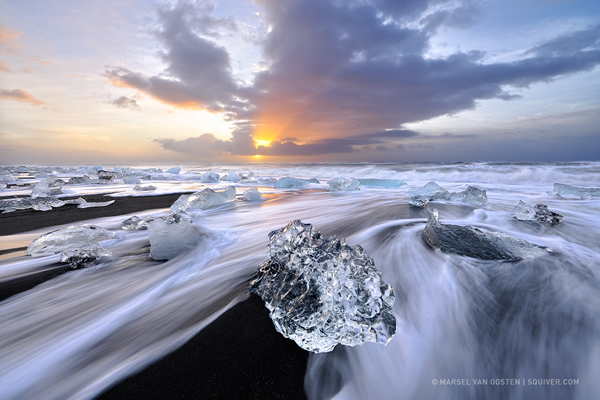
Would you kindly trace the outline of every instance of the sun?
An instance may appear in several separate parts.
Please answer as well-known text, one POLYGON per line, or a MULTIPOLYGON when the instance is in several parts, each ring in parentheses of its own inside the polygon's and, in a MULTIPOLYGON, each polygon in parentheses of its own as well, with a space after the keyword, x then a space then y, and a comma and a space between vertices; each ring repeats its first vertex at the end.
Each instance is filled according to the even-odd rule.
POLYGON ((260 155, 254 155, 254 158, 258 158, 256 159, 260 158, 260 155))

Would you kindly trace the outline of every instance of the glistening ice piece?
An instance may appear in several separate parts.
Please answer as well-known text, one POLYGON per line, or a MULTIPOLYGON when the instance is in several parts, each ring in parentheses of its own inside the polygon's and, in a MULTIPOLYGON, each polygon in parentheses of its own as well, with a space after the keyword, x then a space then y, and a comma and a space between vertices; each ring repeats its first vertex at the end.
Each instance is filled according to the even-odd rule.
POLYGON ((250 292, 257 294, 264 300, 277 331, 296 342, 301 348, 317 353, 331 351, 338 343, 349 346, 363 345, 366 341, 386 344, 392 339, 396 331, 396 319, 391 309, 395 299, 393 288, 382 280, 381 272, 376 269, 372 260, 361 246, 350 247, 342 240, 333 237, 327 240, 310 225, 295 219, 284 228, 270 232, 270 256, 261 266, 252 279, 250 292))

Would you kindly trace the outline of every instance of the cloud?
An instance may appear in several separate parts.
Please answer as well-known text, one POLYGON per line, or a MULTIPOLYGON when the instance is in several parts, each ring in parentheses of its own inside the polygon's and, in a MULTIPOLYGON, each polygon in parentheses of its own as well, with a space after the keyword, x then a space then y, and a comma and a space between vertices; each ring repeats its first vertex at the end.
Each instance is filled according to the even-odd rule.
POLYGON ((33 96, 27 92, 19 89, 0 89, 0 99, 14 100, 22 102, 26 102, 32 105, 37 106, 45 106, 47 103, 37 99, 33 96))
MULTIPOLYGON (((416 122, 475 108, 478 101, 487 99, 516 100, 521 97, 510 92, 510 88, 525 88, 535 83, 551 81, 565 75, 591 70, 600 64, 600 24, 547 40, 524 52, 521 59, 510 62, 487 62, 484 51, 459 52, 434 58, 429 55, 431 38, 441 29, 467 28, 478 22, 479 10, 474 1, 436 0, 366 0, 345 2, 337 0, 256 0, 267 29, 259 42, 265 68, 256 73, 251 85, 243 84, 233 73, 231 56, 221 40, 223 33, 242 34, 231 19, 213 16, 214 7, 210 1, 178 2, 158 9, 155 36, 162 49, 159 56, 166 66, 160 74, 148 75, 120 66, 107 68, 106 75, 114 85, 134 88, 172 106, 221 113, 226 120, 246 127, 244 133, 238 132, 226 141, 215 140, 210 146, 211 154, 252 154, 255 139, 270 140, 271 146, 258 148, 263 154, 282 155, 303 155, 354 152, 364 145, 386 146, 386 139, 409 139, 413 136, 399 128, 407 123, 416 122)), ((164 141, 163 147, 176 144, 164 141)))
POLYGON ((13 72, 7 63, 1 60, 0 61, 0 70, 7 72, 13 72))
POLYGON ((120 108, 135 110, 139 109, 139 106, 136 100, 124 96, 121 96, 110 103, 120 108))
POLYGON ((331 154, 351 153, 360 151, 361 146, 381 144, 375 148, 379 150, 389 150, 384 144, 394 144, 398 141, 419 136, 418 132, 407 130, 392 130, 351 136, 344 138, 326 138, 303 143, 296 138, 290 137, 273 141, 267 146, 259 145, 253 138, 252 127, 247 126, 236 129, 229 140, 221 140, 210 134, 206 134, 181 140, 169 138, 155 139, 163 148, 181 153, 192 154, 204 157, 217 157, 221 155, 235 155, 250 156, 254 155, 283 156, 309 156, 331 154))
POLYGON ((213 41, 220 36, 216 29, 232 29, 236 26, 230 20, 213 17, 209 15, 213 8, 209 3, 203 2, 190 3, 182 1, 173 6, 167 6, 158 11, 159 28, 155 31, 155 36, 163 48, 159 55, 166 67, 161 75, 149 76, 120 67, 113 67, 106 70, 105 75, 114 85, 134 88, 145 93, 162 102, 176 107, 197 109, 224 113, 228 119, 240 119, 249 105, 243 101, 243 90, 232 75, 230 56, 226 49, 213 41))

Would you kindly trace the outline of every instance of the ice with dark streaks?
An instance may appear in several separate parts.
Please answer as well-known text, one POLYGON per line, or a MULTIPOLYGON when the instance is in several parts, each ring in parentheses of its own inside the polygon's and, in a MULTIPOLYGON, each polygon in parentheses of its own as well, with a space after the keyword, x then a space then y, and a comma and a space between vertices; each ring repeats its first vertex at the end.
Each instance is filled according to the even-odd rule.
POLYGON ((514 210, 514 215, 516 219, 524 221, 534 221, 546 223, 553 225, 560 223, 564 218, 563 216, 557 213, 553 212, 549 210, 547 205, 542 204, 529 205, 520 200, 519 203, 514 210))
POLYGON ((528 242, 528 241, 497 232, 485 232, 479 229, 468 226, 445 224, 440 223, 437 209, 434 209, 422 233, 423 240, 432 247, 439 248, 442 252, 486 260, 494 260, 512 262, 541 256, 551 253, 551 249, 528 242))

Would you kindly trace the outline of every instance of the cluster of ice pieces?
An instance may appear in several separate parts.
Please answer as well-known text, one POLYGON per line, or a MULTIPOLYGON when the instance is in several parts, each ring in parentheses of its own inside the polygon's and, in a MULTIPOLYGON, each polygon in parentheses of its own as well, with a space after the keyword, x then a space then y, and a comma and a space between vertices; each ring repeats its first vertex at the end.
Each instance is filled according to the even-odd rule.
POLYGON ((31 198, 36 199, 42 197, 47 197, 54 196, 63 192, 61 186, 65 184, 63 180, 57 179, 46 178, 39 181, 33 189, 31 194, 31 198))
POLYGON ((348 179, 340 178, 334 178, 328 182, 327 191, 356 191, 360 190, 360 182, 356 179, 352 178, 348 179))
POLYGON ((571 196, 578 197, 583 200, 591 200, 595 197, 600 197, 600 188, 587 188, 577 187, 569 185, 558 183, 554 183, 554 192, 546 192, 556 198, 562 198, 566 196, 571 196))
POLYGON ((465 191, 459 192, 451 192, 434 182, 430 182, 420 188, 416 188, 408 191, 409 197, 410 195, 409 204, 416 207, 424 207, 429 201, 440 200, 452 201, 457 202, 461 202, 475 206, 482 206, 486 205, 488 200, 485 190, 476 188, 468 185, 465 191))
POLYGON ((317 179, 313 178, 309 179, 303 179, 292 177, 283 177, 279 179, 274 183, 274 188, 298 189, 304 188, 308 186, 309 184, 314 183, 321 183, 317 179))
POLYGON ((171 212, 185 211, 193 209, 206 209, 228 203, 234 201, 236 192, 235 187, 229 186, 228 188, 214 191, 211 189, 207 188, 201 191, 193 193, 189 195, 181 195, 178 200, 175 201, 171 207, 171 212))
POLYGON ((326 240, 308 224, 295 220, 283 228, 270 233, 270 256, 260 267, 251 281, 251 292, 257 294, 264 300, 277 331, 296 342, 302 348, 316 353, 331 351, 338 344, 350 346, 361 345, 366 342, 375 342, 386 345, 396 333, 396 320, 392 308, 395 299, 393 288, 382 280, 382 275, 375 267, 373 261, 361 246, 350 247, 342 240, 333 237, 326 240))
POLYGON ((67 204, 77 204, 78 209, 79 208, 104 207, 114 203, 114 200, 103 202, 88 202, 82 198, 67 200, 61 200, 53 196, 40 196, 36 198, 30 197, 6 199, 0 201, 0 209, 4 213, 13 212, 17 210, 33 209, 37 211, 47 211, 61 207, 67 204))
POLYGON ((167 260, 171 259, 180 253, 194 247, 209 236, 207 230, 192 217, 182 212, 177 212, 170 215, 166 218, 159 218, 155 219, 148 224, 150 246, 150 256, 155 260, 167 260))
POLYGON ((44 234, 30 244, 26 250, 26 254, 35 257, 49 256, 54 254, 61 253, 61 261, 69 263, 72 268, 78 268, 89 267, 102 257, 110 257, 111 253, 99 245, 99 242, 115 238, 116 234, 102 227, 92 225, 83 225, 79 226, 72 226, 44 234))
POLYGON ((524 201, 519 201, 519 204, 515 207, 514 211, 514 215, 516 219, 524 221, 531 221, 544 222, 553 225, 560 223, 564 218, 562 215, 556 213, 549 210, 547 205, 541 204, 529 205, 523 202, 524 201))
POLYGON ((493 232, 484 232, 474 227, 446 224, 442 225, 439 221, 438 212, 435 208, 429 218, 422 234, 424 241, 433 247, 438 248, 443 252, 487 260, 493 260, 513 262, 529 258, 533 258, 547 254, 552 251, 548 248, 536 245, 522 239, 515 238, 505 234, 493 232))

